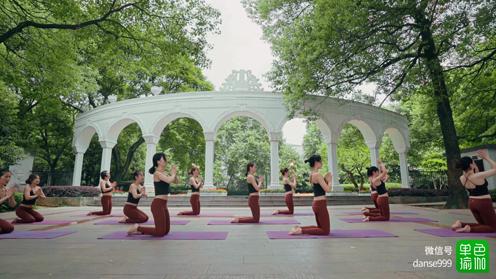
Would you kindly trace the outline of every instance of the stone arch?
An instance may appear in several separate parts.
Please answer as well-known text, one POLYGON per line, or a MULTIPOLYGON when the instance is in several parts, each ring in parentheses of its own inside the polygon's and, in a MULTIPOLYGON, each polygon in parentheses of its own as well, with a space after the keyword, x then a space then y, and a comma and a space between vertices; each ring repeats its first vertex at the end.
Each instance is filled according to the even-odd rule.
POLYGON ((399 129, 392 127, 390 127, 385 130, 386 135, 387 133, 391 139, 391 140, 396 151, 396 152, 400 153, 402 152, 406 152, 409 148, 408 142, 406 141, 405 136, 401 133, 399 129))
POLYGON ((378 138, 377 134, 372 128, 370 124, 363 120, 355 118, 348 118, 348 119, 342 122, 340 126, 339 131, 341 131, 345 125, 349 123, 350 124, 354 126, 359 130, 363 137, 367 145, 374 145, 378 144, 378 138))
POLYGON ((103 137, 102 133, 99 127, 95 125, 89 124, 76 133, 74 140, 73 145, 76 150, 76 151, 83 152, 87 149, 94 135, 97 134, 99 140, 101 140, 103 137))
POLYGON ((201 117, 191 113, 179 112, 174 112, 170 113, 170 112, 161 116, 158 120, 153 123, 151 132, 154 136, 160 137, 161 134, 164 129, 172 122, 178 119, 183 118, 188 118, 193 120, 199 123, 204 133, 207 130, 205 128, 206 126, 201 117))
POLYGON ((265 119, 263 115, 258 112, 243 110, 236 110, 234 111, 230 111, 223 114, 216 120, 213 130, 216 134, 219 129, 228 121, 233 118, 242 116, 252 118, 258 121, 265 129, 269 135, 270 137, 270 133, 274 131, 273 130, 271 126, 267 120, 265 119))
POLYGON ((145 127, 142 122, 142 121, 137 118, 133 116, 127 116, 124 118, 122 118, 114 122, 107 131, 107 132, 105 140, 117 141, 118 138, 123 129, 130 125, 131 124, 136 123, 139 127, 143 135, 145 130, 146 131, 145 127))

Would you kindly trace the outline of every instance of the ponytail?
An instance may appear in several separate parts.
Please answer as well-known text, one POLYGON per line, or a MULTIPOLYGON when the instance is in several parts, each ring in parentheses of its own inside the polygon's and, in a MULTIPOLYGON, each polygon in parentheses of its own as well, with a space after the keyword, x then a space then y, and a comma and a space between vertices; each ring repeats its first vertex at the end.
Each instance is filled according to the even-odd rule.
POLYGON ((314 167, 315 163, 318 162, 322 162, 322 159, 320 155, 316 154, 314 154, 304 161, 305 163, 309 163, 310 167, 314 167))
POLYGON ((162 152, 154 154, 154 155, 152 159, 152 166, 149 170, 150 175, 151 174, 154 174, 158 165, 158 161, 159 161, 163 158, 166 162, 167 160, 165 154, 162 152))
POLYGON ((254 166, 255 164, 252 162, 250 162, 247 164, 245 176, 248 176, 248 174, 250 170, 250 168, 254 166))

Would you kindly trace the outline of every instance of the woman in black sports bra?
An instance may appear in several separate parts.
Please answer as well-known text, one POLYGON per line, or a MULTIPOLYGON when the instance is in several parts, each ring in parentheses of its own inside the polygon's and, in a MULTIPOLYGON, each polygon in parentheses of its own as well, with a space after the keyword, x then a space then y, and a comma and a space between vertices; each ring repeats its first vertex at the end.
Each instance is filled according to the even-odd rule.
POLYGON ((321 156, 316 154, 312 156, 304 162, 309 164, 312 169, 312 171, 309 178, 310 182, 313 186, 314 198, 312 204, 312 208, 314 212, 317 224, 317 226, 306 226, 302 227, 296 226, 288 233, 292 235, 304 234, 317 235, 330 235, 330 219, 327 204, 326 192, 330 192, 332 188, 332 175, 329 171, 324 178, 319 172, 322 166, 322 161, 321 156))
POLYGON ((368 168, 367 173, 371 188, 378 192, 377 203, 378 211, 374 210, 370 210, 363 212, 364 217, 363 220, 364 222, 371 221, 387 221, 390 219, 389 198, 384 179, 385 181, 388 175, 388 171, 384 164, 379 160, 377 162, 378 167, 374 166, 368 168))
POLYGON ((40 176, 33 174, 31 174, 26 181, 26 185, 24 191, 24 196, 22 201, 20 205, 16 210, 16 214, 19 218, 14 221, 16 223, 26 223, 41 222, 45 219, 40 213, 36 211, 32 208, 38 198, 45 198, 45 195, 39 185, 40 181, 40 176))
POLYGON ((170 176, 165 171, 167 160, 164 153, 156 153, 153 157, 153 165, 148 172, 153 175, 155 193, 155 197, 152 202, 151 207, 151 211, 154 219, 155 227, 143 227, 136 224, 128 230, 128 234, 143 234, 161 237, 168 234, 170 230, 170 217, 167 205, 168 196, 170 192, 170 183, 178 183, 177 170, 175 165, 171 167, 170 176))
POLYGON ((289 176, 289 170, 287 167, 280 171, 283 177, 283 184, 285 192, 285 202, 288 208, 287 210, 275 210, 272 215, 283 214, 290 215, 294 214, 294 212, 293 193, 296 187, 296 179, 295 174, 292 174, 291 179, 289 176))
POLYGON ((234 218, 230 223, 259 223, 260 219, 259 193, 259 192, 263 184, 263 176, 260 176, 258 180, 255 177, 256 169, 256 165, 252 162, 248 163, 246 168, 247 186, 249 191, 249 195, 248 204, 250 208, 252 213, 252 217, 244 217, 234 218))
POLYGON ((102 211, 91 212, 87 214, 88 216, 93 215, 98 215, 100 216, 105 215, 109 215, 111 214, 112 206, 112 194, 113 190, 116 185, 116 183, 114 182, 110 182, 110 173, 107 171, 103 171, 100 173, 101 179, 99 185, 102 195, 101 197, 102 211))
POLYGON ((458 220, 452 225, 452 229, 461 233, 466 232, 479 233, 496 232, 496 214, 493 208, 491 197, 488 190, 488 183, 486 179, 488 177, 496 175, 496 162, 490 158, 486 150, 479 150, 477 153, 479 157, 490 163, 491 169, 485 171, 479 172, 477 166, 471 157, 462 157, 458 163, 457 167, 463 170, 463 174, 460 177, 461 184, 466 188, 469 193, 469 208, 477 222, 478 223, 464 223, 458 220))
POLYGON ((139 209, 138 208, 138 204, 141 198, 147 196, 145 189, 142 185, 144 178, 143 172, 139 171, 135 171, 133 174, 134 180, 132 184, 129 187, 128 195, 127 200, 123 209, 123 212, 125 216, 119 223, 144 223, 148 221, 148 215, 139 209))
MULTIPOLYGON (((0 172, 0 204, 6 202, 9 207, 13 208, 17 205, 14 197, 15 188, 13 187, 9 189, 6 187, 10 180, 12 175, 10 171, 3 168, 0 172)), ((4 234, 12 232, 14 230, 14 226, 10 223, 0 218, 0 234, 4 234)))
POLYGON ((189 184, 191 188, 191 192, 190 203, 192 207, 192 211, 186 211, 180 212, 176 215, 191 215, 196 216, 200 214, 200 190, 203 186, 203 181, 199 178, 200 172, 200 171, 199 167, 193 164, 192 167, 189 172, 190 177, 189 182, 189 184))

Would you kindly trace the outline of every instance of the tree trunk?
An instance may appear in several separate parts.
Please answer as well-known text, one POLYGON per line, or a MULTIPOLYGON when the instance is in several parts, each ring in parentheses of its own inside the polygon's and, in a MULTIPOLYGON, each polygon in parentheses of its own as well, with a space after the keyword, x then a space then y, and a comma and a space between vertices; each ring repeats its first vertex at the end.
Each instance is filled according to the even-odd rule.
POLYGON ((433 100, 436 104, 438 116, 441 128, 446 155, 448 170, 448 198, 444 208, 467 208, 467 197, 466 192, 459 179, 461 173, 456 167, 456 163, 460 158, 460 152, 452 111, 450 104, 448 90, 446 85, 442 67, 438 56, 429 23, 423 14, 416 18, 417 22, 423 27, 421 31, 421 37, 424 44, 424 53, 423 60, 425 65, 428 70, 429 77, 431 81, 433 92, 433 100))

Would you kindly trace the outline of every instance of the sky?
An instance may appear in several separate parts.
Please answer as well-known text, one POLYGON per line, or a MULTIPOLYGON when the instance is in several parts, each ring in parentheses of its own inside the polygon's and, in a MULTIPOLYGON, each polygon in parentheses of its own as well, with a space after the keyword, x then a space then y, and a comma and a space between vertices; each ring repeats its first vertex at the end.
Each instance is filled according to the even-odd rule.
MULTIPOLYGON (((208 42, 212 45, 212 49, 207 51, 207 56, 211 61, 210 67, 204 72, 208 80, 213 83, 216 90, 220 88, 226 77, 234 70, 250 70, 260 81, 264 90, 271 90, 270 82, 264 77, 270 70, 274 58, 271 51, 269 43, 263 40, 263 33, 261 27, 250 19, 239 0, 207 0, 205 1, 220 12, 222 21, 219 34, 210 34, 207 36, 208 42)), ((303 119, 294 119, 287 122, 283 128, 283 137, 287 144, 302 145, 304 136, 306 129, 306 125, 303 119)), ((375 90, 375 85, 371 84, 365 84, 359 87, 364 92, 372 95, 375 90)), ((386 104, 390 103, 386 100, 386 104)))
MULTIPOLYGON (((207 55, 211 61, 211 66, 205 72, 207 79, 213 83, 216 89, 219 89, 226 77, 234 70, 250 70, 260 81, 264 90, 271 90, 270 82, 265 78, 265 74, 270 71, 273 59, 272 53, 269 44, 261 38, 263 34, 261 27, 251 20, 238 0, 209 0, 205 1, 221 12, 222 23, 220 27, 220 34, 210 34, 207 39, 212 46, 211 50, 207 51, 207 55)), ((297 145, 302 145, 303 139, 305 132, 305 124, 303 119, 295 119, 287 122, 283 128, 283 138, 287 143, 297 145)))

